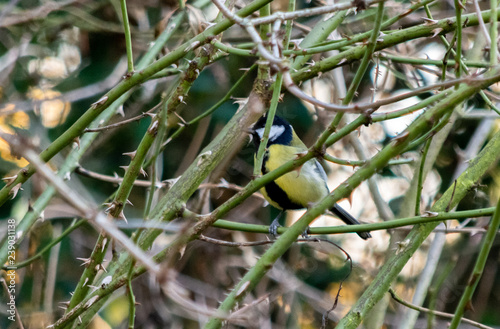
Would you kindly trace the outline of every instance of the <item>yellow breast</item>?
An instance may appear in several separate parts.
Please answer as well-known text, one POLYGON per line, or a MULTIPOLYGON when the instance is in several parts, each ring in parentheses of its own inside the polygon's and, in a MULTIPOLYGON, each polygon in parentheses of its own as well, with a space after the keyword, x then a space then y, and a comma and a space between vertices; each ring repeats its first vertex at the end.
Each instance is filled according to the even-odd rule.
MULTIPOLYGON (((310 205, 319 201, 328 194, 326 183, 317 171, 316 164, 316 160, 312 159, 307 162, 301 167, 278 178, 275 182, 286 194, 291 201, 306 208, 310 205)), ((279 167, 290 160, 296 159, 299 153, 303 152, 303 149, 291 146, 277 145, 271 145, 268 150, 269 154, 265 167, 267 171, 271 171, 279 167)), ((270 204, 279 209, 282 208, 266 193, 265 188, 261 188, 261 192, 266 198, 270 204)))

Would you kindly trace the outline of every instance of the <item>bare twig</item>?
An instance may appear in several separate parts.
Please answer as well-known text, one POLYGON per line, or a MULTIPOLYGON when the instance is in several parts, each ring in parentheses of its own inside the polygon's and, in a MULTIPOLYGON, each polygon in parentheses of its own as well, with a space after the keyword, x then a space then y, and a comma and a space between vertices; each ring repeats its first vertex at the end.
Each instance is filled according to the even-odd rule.
POLYGON ((138 121, 148 116, 162 105, 163 104, 159 103, 149 110, 140 114, 140 115, 112 124, 106 126, 95 128, 87 128, 83 131, 86 133, 91 132, 97 132, 106 130, 123 126, 129 123, 133 122, 138 121))
MULTIPOLYGON (((389 292, 392 298, 397 302, 407 307, 417 311, 426 313, 446 318, 450 319, 453 318, 454 314, 447 313, 433 310, 415 305, 405 301, 397 295, 391 287, 388 292, 389 292)), ((493 328, 471 320, 469 319, 463 318, 462 321, 478 328, 485 329, 493 329, 493 328)))

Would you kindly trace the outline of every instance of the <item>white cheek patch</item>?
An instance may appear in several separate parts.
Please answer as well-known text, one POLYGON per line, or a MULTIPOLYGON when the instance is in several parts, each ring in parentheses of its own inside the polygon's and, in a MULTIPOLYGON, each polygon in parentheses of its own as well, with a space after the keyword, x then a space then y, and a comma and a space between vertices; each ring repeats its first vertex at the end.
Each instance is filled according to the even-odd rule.
POLYGON ((255 131, 261 139, 262 139, 264 132, 264 128, 258 128, 260 129, 256 129, 255 131))
POLYGON ((269 140, 272 141, 274 141, 282 135, 285 130, 285 127, 281 125, 279 126, 274 126, 274 124, 271 128, 269 136, 269 140))
MULTIPOLYGON (((281 125, 278 126, 274 125, 273 125, 270 130, 269 137, 269 141, 273 142, 274 141, 282 135, 285 130, 285 127, 281 125)), ((265 128, 258 128, 260 129, 256 129, 255 131, 261 139, 263 137, 264 131, 265 128)))

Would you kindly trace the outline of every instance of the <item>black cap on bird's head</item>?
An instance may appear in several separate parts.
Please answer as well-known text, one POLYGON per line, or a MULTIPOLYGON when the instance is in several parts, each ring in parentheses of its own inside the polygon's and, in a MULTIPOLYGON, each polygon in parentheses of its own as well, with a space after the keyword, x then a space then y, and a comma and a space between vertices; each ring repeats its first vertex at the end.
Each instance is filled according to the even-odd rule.
MULTIPOLYGON (((274 144, 278 144, 289 145, 292 140, 293 136, 293 129, 291 125, 285 120, 279 116, 275 116, 273 122, 271 129, 269 133, 268 146, 274 144)), ((267 119, 267 115, 264 115, 256 122, 251 131, 254 144, 258 149, 262 138, 264 134, 264 131, 267 119)))

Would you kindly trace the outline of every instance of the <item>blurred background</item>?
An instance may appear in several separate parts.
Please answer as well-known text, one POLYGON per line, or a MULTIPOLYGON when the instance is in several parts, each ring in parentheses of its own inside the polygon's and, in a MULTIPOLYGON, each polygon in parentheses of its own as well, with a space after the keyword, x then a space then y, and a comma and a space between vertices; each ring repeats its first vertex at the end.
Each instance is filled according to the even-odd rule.
MULTIPOLYGON (((3 133, 24 135, 37 151, 41 151, 71 126, 88 108, 121 80, 128 69, 119 1, 87 0, 49 1, 33 0, 11 0, 0 3, 0 128, 3 133)), ((350 271, 343 253, 329 243, 296 243, 278 262, 248 298, 256 304, 244 312, 233 327, 288 328, 319 328, 324 311, 332 307, 340 283, 350 271)), ((159 161, 159 181, 179 177, 235 113, 240 99, 247 97, 257 76, 256 70, 249 72, 232 93, 214 112, 194 124, 185 125, 217 103, 256 61, 257 57, 220 53, 218 57, 199 74, 176 118, 168 121, 168 139, 159 161)), ((412 258, 393 285, 399 296, 410 302, 429 259, 438 261, 422 306, 453 314, 473 267, 489 218, 450 221, 438 228, 412 258), (436 233, 442 235, 440 252, 432 253, 436 233)), ((82 260, 90 256, 99 232, 84 223, 38 260, 16 271, 16 302, 25 328, 44 328, 60 318, 83 271, 82 260)), ((476 95, 453 115, 434 163, 424 182, 420 210, 427 211, 499 128, 498 114, 490 111, 482 98, 476 95)), ((415 58, 442 61, 454 58, 440 39, 428 37, 409 41, 377 53, 358 91, 356 102, 367 102, 381 99, 437 82, 441 76, 454 77, 454 67, 409 64, 397 58, 415 58)), ((214 308, 268 246, 233 248, 194 240, 174 267, 178 272, 177 282, 189 300, 214 308)), ((106 203, 117 189, 116 175, 122 176, 131 159, 122 154, 136 150, 151 121, 148 115, 134 122, 101 132, 79 161, 79 172, 89 172, 97 175, 71 174, 71 188, 99 204, 106 203)), ((400 228, 391 232, 375 231, 371 240, 363 241, 355 234, 333 235, 326 237, 346 250, 353 262, 352 271, 343 283, 337 308, 330 315, 330 327, 349 310, 378 272, 390 250, 391 235, 398 234, 403 238, 410 229, 400 228)), ((183 307, 163 293, 155 279, 146 274, 132 282, 137 301, 136 328, 197 328, 208 319, 207 315, 183 307)), ((209 213, 237 192, 224 182, 244 186, 252 179, 254 149, 249 139, 242 149, 217 167, 207 181, 220 186, 212 189, 199 188, 186 207, 196 213, 209 213)), ((373 156, 422 112, 417 111, 409 115, 374 123, 343 139, 329 149, 328 153, 340 159, 354 160, 373 156)), ((127 1, 135 60, 147 50, 170 18, 177 13, 177 3, 171 1, 127 1)), ((56 195, 50 202, 19 244, 16 254, 18 262, 33 256, 71 225, 76 214, 73 208, 56 195)), ((380 196, 394 218, 405 217, 409 209, 403 209, 405 193, 411 185, 422 150, 420 146, 404 154, 405 163, 387 167, 372 178, 380 196)), ((500 242, 497 237, 466 317, 493 327, 500 327, 500 276, 499 272, 500 242)), ((147 81, 137 88, 110 123, 116 123, 153 109, 171 90, 178 75, 187 66, 187 59, 183 59, 163 72, 162 76, 147 81)), ((285 93, 277 113, 287 119, 309 147, 334 117, 285 93)), ((188 15, 164 49, 165 54, 206 28, 216 17, 217 11, 210 1, 187 2, 188 15)), ((6 219, 11 218, 21 221, 47 187, 43 179, 35 174, 0 211, 2 237, 6 235, 6 219)), ((329 102, 340 102, 342 91, 335 79, 340 74, 348 86, 359 64, 348 63, 300 85, 308 93, 329 102)), ((495 166, 460 204, 457 211, 494 206, 499 198, 500 167, 495 166)), ((340 204, 362 222, 371 223, 385 220, 373 200, 373 192, 366 181, 340 204)), ((128 302, 125 288, 120 288, 101 310, 92 323, 93 328, 127 328, 128 302)), ((239 222, 268 225, 278 213, 256 193, 224 218, 239 222)), ((473 71, 480 71, 487 55, 484 37, 477 26, 463 30, 463 52, 473 71)), ((346 38, 371 29, 376 9, 370 8, 347 16, 331 38, 346 38)), ((148 197, 148 187, 133 188, 125 214, 130 225, 120 225, 130 235, 142 221, 148 197)), ((407 310, 388 296, 375 311, 373 317, 382 316, 383 328, 404 328, 407 310)), ((0 175, 9 178, 29 163, 18 157, 4 140, 0 138, 0 175)), ((222 240, 244 242, 267 239, 266 235, 211 228, 205 235, 222 240)), ((358 168, 323 161, 332 191, 358 168)), ((250 39, 236 26, 224 33, 222 42, 242 48, 251 48, 250 39)), ((318 17, 297 19, 291 39, 299 42, 318 21, 318 17)), ((391 31, 421 24, 425 11, 420 8, 391 25, 391 31)), ((413 328, 444 328, 448 320, 421 313, 413 328)), ((436 19, 455 16, 452 1, 434 1, 430 8, 436 19)), ((434 94, 430 92, 379 109, 376 113, 388 113, 416 104, 434 94)), ((409 1, 387 1, 385 19, 404 13, 413 3, 409 1)), ((342 222, 326 214, 315 221, 312 226, 336 226, 342 222)), ((153 250, 158 251, 170 241, 173 234, 165 231, 156 241, 153 250)), ((69 148, 53 158, 49 165, 56 171, 69 153, 69 148)), ((288 211, 285 225, 290 225, 301 215, 301 211, 288 211)), ((0 314, 6 315, 7 293, 1 288, 0 314)), ((287 1, 272 1, 273 10, 287 10, 287 1)), ((297 2, 297 8, 318 7, 322 2, 297 2)), ((0 328, 13 328, 17 325, 1 316, 0 328)), ((489 89, 494 103, 498 103, 498 86, 489 89)), ((313 56, 312 61, 318 61, 333 54, 327 52, 313 56)), ((489 2, 478 1, 482 9, 489 9, 489 2)), ((344 122, 352 121, 356 115, 346 115, 344 122)), ((474 12, 474 4, 467 4, 468 12, 474 12)), ((159 189, 155 201, 166 192, 159 189)))

